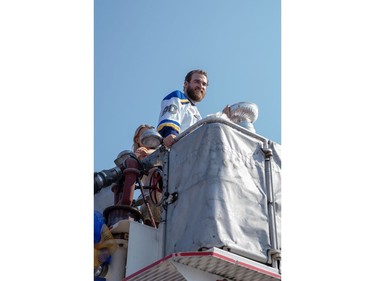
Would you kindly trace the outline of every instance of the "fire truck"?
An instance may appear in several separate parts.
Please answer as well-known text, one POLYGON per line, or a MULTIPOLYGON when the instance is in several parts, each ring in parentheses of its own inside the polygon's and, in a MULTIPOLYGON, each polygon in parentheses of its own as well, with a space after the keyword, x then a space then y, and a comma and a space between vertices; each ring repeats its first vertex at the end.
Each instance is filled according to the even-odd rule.
POLYGON ((228 281, 233 280, 260 281, 281 280, 281 145, 256 133, 252 124, 254 120, 227 119, 213 114, 201 120, 179 135, 171 148, 164 147, 157 132, 149 132, 141 141, 156 146, 156 150, 151 154, 142 160, 136 160, 130 151, 122 152, 115 161, 117 167, 95 174, 96 191, 95 198, 95 206, 103 212, 103 218, 115 246, 108 261, 96 267, 94 271, 96 280, 121 281, 184 281, 228 281), (149 206, 150 198, 161 210, 161 221, 156 224, 149 206), (142 203, 151 214, 152 223, 148 225, 144 223, 139 208, 142 203), (98 207, 103 200, 99 195, 105 191, 115 198, 111 204, 98 207), (120 200, 125 196, 133 196, 133 190, 140 189, 141 196, 129 204, 120 200), (113 183, 120 177, 125 178, 122 189, 113 188, 113 183), (148 175, 151 181, 145 183, 140 180, 142 175, 148 175), (123 164, 130 159, 138 162, 135 166, 123 164), (160 200, 155 200, 153 193, 161 193, 160 200), (100 189, 109 184, 112 188, 100 189), (133 177, 130 183, 125 180, 133 177))

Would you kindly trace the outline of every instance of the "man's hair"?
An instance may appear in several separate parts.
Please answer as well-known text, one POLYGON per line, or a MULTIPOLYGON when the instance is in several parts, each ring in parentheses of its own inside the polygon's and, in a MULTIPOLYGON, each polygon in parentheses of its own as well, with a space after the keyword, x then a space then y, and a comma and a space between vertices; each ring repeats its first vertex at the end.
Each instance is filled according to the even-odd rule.
POLYGON ((188 82, 190 82, 191 79, 193 74, 196 73, 203 75, 207 78, 207 86, 208 84, 208 76, 206 71, 199 69, 195 70, 193 70, 188 73, 187 74, 185 77, 185 81, 188 82))

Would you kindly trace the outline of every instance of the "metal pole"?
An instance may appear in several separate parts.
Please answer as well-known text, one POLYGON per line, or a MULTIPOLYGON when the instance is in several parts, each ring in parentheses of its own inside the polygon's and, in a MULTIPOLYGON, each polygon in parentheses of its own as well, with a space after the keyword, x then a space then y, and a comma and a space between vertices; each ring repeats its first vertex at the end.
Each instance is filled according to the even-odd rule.
MULTIPOLYGON (((163 192, 164 192, 162 201, 163 200, 164 200, 165 195, 168 191, 169 177, 168 178, 169 172, 169 154, 170 156, 169 150, 165 150, 166 152, 163 156, 163 192)), ((162 241, 163 245, 162 244, 163 257, 166 256, 166 245, 167 221, 167 213, 168 205, 165 205, 165 209, 163 204, 164 211, 163 212, 163 218, 164 218, 162 227, 163 235, 162 241)))
POLYGON ((269 223, 270 243, 272 248, 271 251, 271 257, 272 267, 278 267, 277 260, 273 258, 274 252, 278 252, 280 250, 279 248, 277 236, 276 216, 275 213, 275 205, 273 187, 271 167, 271 163, 272 151, 267 145, 263 149, 265 156, 265 176, 267 195, 267 201, 268 213, 269 223))
POLYGON ((155 228, 156 228, 156 224, 151 210, 150 207, 148 200, 144 192, 143 186, 142 183, 138 177, 137 179, 138 185, 139 185, 144 202, 146 206, 151 219, 152 226, 155 228))

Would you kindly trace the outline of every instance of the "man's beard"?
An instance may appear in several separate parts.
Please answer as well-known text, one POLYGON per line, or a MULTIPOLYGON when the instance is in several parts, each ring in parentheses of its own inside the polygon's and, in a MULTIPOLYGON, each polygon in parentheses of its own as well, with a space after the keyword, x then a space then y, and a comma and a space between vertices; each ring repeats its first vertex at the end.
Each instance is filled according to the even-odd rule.
POLYGON ((195 89, 195 90, 189 86, 188 86, 186 90, 186 92, 189 98, 190 99, 194 102, 199 102, 204 98, 205 94, 204 92, 202 93, 203 92, 199 89, 195 89))

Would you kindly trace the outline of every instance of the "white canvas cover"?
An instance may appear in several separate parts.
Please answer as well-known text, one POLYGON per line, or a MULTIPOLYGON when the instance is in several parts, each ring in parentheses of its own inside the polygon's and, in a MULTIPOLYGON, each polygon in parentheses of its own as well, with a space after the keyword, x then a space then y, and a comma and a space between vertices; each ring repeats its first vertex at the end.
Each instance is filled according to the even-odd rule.
MULTIPOLYGON (((217 123, 210 123, 204 125, 182 138, 172 146, 169 156, 168 185, 168 193, 178 192, 178 200, 167 207, 166 230, 166 254, 178 252, 197 251, 206 248, 216 247, 220 248, 227 247, 232 251, 264 263, 267 261, 267 251, 271 248, 269 233, 266 184, 265 179, 265 155, 262 149, 263 143, 259 140, 253 137, 251 133, 246 134, 225 124, 217 123)), ((270 142, 275 158, 272 163, 273 186, 275 190, 276 208, 276 216, 278 239, 280 244, 280 196, 281 168, 280 145, 270 142)))

